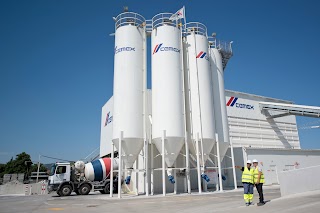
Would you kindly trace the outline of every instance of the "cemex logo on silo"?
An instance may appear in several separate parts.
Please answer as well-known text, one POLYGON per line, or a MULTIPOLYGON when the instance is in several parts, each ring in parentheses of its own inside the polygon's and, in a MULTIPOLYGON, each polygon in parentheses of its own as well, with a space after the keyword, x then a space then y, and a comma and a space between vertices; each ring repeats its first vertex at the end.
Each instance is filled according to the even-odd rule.
POLYGON ((118 52, 129 51, 135 51, 135 47, 122 47, 118 48, 117 45, 114 49, 115 54, 120 53, 118 52))
POLYGON ((112 122, 113 118, 113 116, 110 116, 110 110, 107 114, 105 124, 104 126, 106 126, 110 123, 112 122))
POLYGON ((254 110, 254 107, 255 106, 242 103, 237 103, 238 97, 230 97, 230 98, 226 105, 232 107, 242 108, 252 110, 250 109, 254 110))
POLYGON ((209 59, 206 52, 200 51, 196 57, 197 58, 203 58, 207 60, 209 60, 209 59))
POLYGON ((154 49, 153 54, 157 53, 159 51, 169 51, 178 52, 179 54, 180 50, 178 48, 166 46, 163 46, 163 43, 159 44, 157 44, 154 49))

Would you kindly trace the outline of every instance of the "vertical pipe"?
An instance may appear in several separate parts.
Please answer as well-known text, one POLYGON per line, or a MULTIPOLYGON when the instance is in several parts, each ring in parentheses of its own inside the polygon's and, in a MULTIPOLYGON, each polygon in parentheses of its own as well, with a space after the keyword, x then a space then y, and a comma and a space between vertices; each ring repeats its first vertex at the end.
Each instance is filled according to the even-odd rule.
POLYGON ((201 184, 201 175, 200 166, 199 147, 199 133, 196 133, 196 144, 197 160, 197 171, 198 183, 198 187, 199 193, 202 193, 201 184))
POLYGON ((120 131, 119 138, 119 151, 118 149, 119 160, 118 177, 118 198, 121 198, 121 189, 122 173, 122 143, 123 131, 120 131))
MULTIPOLYGON (((174 181, 175 179, 174 188, 174 194, 177 194, 177 174, 176 176, 177 170, 173 170, 174 174, 174 181)), ((174 167, 177 168, 177 159, 174 164, 174 167)))
MULTIPOLYGON (((218 166, 217 159, 217 155, 215 155, 214 160, 216 174, 218 175, 218 167, 217 164, 218 166)), ((219 191, 219 183, 218 178, 217 176, 216 183, 216 191, 219 191)))
MULTIPOLYGON (((139 177, 139 172, 138 172, 140 160, 139 161, 140 155, 138 155, 135 165, 135 193, 137 196, 139 191, 138 189, 139 177)), ((134 171, 134 170, 132 171, 133 173, 134 171)))
POLYGON ((112 142, 111 158, 111 163, 110 167, 111 165, 110 172, 110 197, 113 197, 113 189, 114 191, 113 186, 113 174, 114 170, 113 172, 114 168, 113 170, 114 164, 114 143, 112 142))
POLYGON ((147 74, 146 70, 147 64, 147 57, 146 38, 146 22, 145 22, 143 34, 143 73, 144 71, 143 78, 143 124, 144 142, 144 166, 145 171, 144 176, 145 190, 147 197, 148 195, 148 180, 147 169, 148 171, 147 162, 148 162, 147 155, 148 150, 147 139, 147 128, 146 124, 147 114, 147 105, 146 107, 147 99, 147 74))
POLYGON ((190 173, 190 163, 189 154, 190 156, 189 152, 188 141, 186 137, 185 141, 186 147, 185 146, 186 150, 186 174, 187 184, 187 188, 188 194, 191 194, 191 188, 190 173))
MULTIPOLYGON (((151 178, 150 176, 151 181, 151 185, 150 187, 151 191, 151 195, 154 195, 154 149, 153 151, 154 147, 154 146, 152 142, 151 143, 150 145, 151 153, 150 159, 151 163, 150 161, 151 166, 150 171, 151 169, 151 178)), ((150 140, 151 142, 151 137, 152 137, 150 133, 150 140)), ((151 133, 151 130, 150 131, 151 133)))
POLYGON ((163 130, 162 141, 162 180, 163 192, 163 196, 166 196, 166 186, 165 171, 165 150, 164 152, 165 144, 166 130, 163 130))
POLYGON ((219 180, 220 192, 223 192, 222 178, 221 167, 220 151, 219 146, 218 135, 216 132, 216 136, 217 152, 218 165, 219 175, 219 180))
POLYGON ((37 174, 36 183, 38 183, 39 176, 40 164, 40 159, 41 155, 39 154, 38 164, 37 169, 37 174))
POLYGON ((147 147, 149 147, 148 144, 149 146, 147 139, 145 142, 145 188, 146 196, 149 196, 149 179, 148 181, 149 176, 149 172, 148 157, 149 148, 147 147))
POLYGON ((232 164, 233 176, 234 184, 234 188, 237 189, 237 184, 236 173, 235 169, 234 156, 233 144, 232 143, 230 139, 230 144, 231 156, 232 164))
MULTIPOLYGON (((205 168, 204 156, 203 143, 203 139, 202 136, 200 140, 201 150, 201 159, 202 167, 203 173, 205 168)), ((205 180, 203 179, 202 178, 203 186, 203 191, 205 191, 206 193, 207 189, 207 185, 205 180)))
MULTIPOLYGON (((182 70, 183 78, 183 93, 184 109, 185 129, 185 140, 186 158, 186 171, 187 187, 187 191, 189 195, 191 192, 190 174, 189 155, 188 141, 187 122, 187 114, 186 105, 187 107, 186 100, 186 95, 189 94, 189 91, 186 92, 186 84, 184 76, 185 72, 185 70, 183 58, 184 58, 183 54, 185 54, 184 51, 180 51, 182 52, 181 57, 182 70)), ((182 27, 181 34, 181 48, 184 49, 183 44, 183 36, 182 32, 183 28, 182 27)), ((185 22, 184 24, 186 24, 185 22)))

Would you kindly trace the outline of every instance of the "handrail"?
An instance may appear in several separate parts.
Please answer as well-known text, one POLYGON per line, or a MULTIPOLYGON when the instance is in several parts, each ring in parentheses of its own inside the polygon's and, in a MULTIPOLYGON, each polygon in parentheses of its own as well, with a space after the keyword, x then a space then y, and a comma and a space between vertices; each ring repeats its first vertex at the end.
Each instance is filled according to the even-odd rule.
POLYGON ((137 13, 130 12, 126 12, 119 14, 115 19, 115 26, 117 30, 120 27, 128 25, 131 25, 139 27, 144 27, 146 23, 145 18, 139 14, 137 13))
POLYGON ((212 36, 208 37, 209 44, 210 48, 215 48, 221 51, 222 51, 227 54, 231 54, 232 56, 232 43, 233 43, 232 41, 230 42, 225 41, 216 39, 215 37, 210 37, 212 36))
POLYGON ((163 25, 173 26, 175 27, 179 27, 182 25, 179 25, 179 20, 171 18, 175 14, 171 13, 160 13, 156 15, 152 18, 152 27, 153 29, 163 25))
POLYGON ((184 34, 187 35, 191 35, 189 34, 193 33, 206 36, 207 38, 207 29, 205 25, 199 22, 190 22, 185 25, 185 27, 184 34))

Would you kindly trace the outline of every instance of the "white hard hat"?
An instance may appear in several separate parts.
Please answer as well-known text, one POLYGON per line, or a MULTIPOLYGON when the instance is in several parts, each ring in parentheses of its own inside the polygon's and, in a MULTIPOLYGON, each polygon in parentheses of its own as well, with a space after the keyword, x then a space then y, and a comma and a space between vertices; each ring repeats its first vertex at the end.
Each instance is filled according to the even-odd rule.
POLYGON ((247 160, 247 164, 252 164, 251 160, 247 160))
POLYGON ((259 162, 255 159, 251 162, 256 163, 257 163, 259 162))

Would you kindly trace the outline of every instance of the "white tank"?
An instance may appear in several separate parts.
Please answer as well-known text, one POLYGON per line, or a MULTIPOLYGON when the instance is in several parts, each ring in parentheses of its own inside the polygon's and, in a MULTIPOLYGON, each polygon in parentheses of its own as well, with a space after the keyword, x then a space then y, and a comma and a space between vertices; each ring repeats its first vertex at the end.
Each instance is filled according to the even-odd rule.
MULTIPOLYGON (((188 85, 190 93, 185 96, 190 105, 190 112, 186 115, 191 117, 189 118, 192 135, 192 141, 194 142, 190 147, 191 152, 195 154, 196 147, 195 142, 197 135, 199 135, 199 140, 202 139, 204 159, 204 163, 206 161, 214 145, 215 139, 215 126, 213 104, 213 97, 212 78, 208 50, 208 46, 207 29, 203 24, 194 22, 186 24, 186 37, 184 45, 185 47, 185 73, 188 85)), ((201 152, 201 142, 199 141, 199 151, 201 152)))
POLYGON ((225 142, 229 143, 229 130, 227 113, 226 104, 225 92, 224 81, 224 72, 223 68, 222 57, 220 53, 216 47, 216 40, 214 40, 211 44, 209 49, 210 53, 210 60, 213 79, 214 103, 214 109, 216 120, 216 130, 218 134, 218 141, 221 142, 225 142))
POLYGON ((144 56, 145 46, 145 19, 140 15, 135 13, 127 12, 121 14, 116 17, 115 32, 114 66, 114 93, 113 137, 113 141, 117 149, 119 149, 119 139, 120 131, 123 131, 122 150, 122 154, 124 162, 127 168, 131 168, 143 146, 143 93, 145 86, 143 80, 145 73, 144 67, 145 60, 144 56))
MULTIPOLYGON (((86 164, 85 163, 84 171, 86 179, 92 181, 101 181, 106 178, 109 177, 111 169, 111 158, 101 158, 97 160, 95 160, 93 161, 86 164)), ((118 159, 114 159, 113 162, 113 169, 116 170, 118 169, 118 165, 119 165, 118 159)))
POLYGON ((152 135, 153 141, 161 154, 162 152, 162 144, 161 140, 164 130, 166 131, 165 152, 165 160, 168 167, 172 167, 184 143, 184 123, 183 106, 183 79, 181 56, 181 31, 177 25, 176 20, 172 21, 168 19, 173 15, 168 13, 162 13, 153 17, 152 22, 152 43, 151 47, 152 55, 152 135))
POLYGON ((85 163, 82 161, 79 161, 75 162, 75 169, 79 171, 79 172, 83 172, 83 171, 85 167, 85 163))

